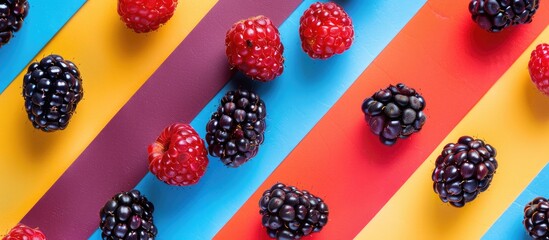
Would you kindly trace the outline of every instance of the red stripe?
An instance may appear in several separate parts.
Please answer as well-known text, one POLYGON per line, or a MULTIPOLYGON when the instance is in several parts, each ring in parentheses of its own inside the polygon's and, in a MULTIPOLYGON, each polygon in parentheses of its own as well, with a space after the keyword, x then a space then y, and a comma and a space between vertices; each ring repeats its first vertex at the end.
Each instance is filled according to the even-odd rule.
MULTIPOLYGON (((287 183, 309 191, 324 199, 330 210, 329 224, 322 232, 314 235, 316 239, 352 239, 369 222, 443 139, 500 77, 549 22, 549 8, 541 8, 532 24, 511 28, 497 34, 485 32, 473 23, 464 1, 433 0, 428 2, 313 129, 276 170, 261 186, 217 235, 216 239, 268 239, 261 225, 258 202, 263 192, 277 182, 287 183), (406 140, 401 140, 393 147, 383 146, 369 130, 360 108, 363 99, 380 89, 398 82, 403 82, 417 89, 426 99, 428 120, 423 130, 406 140)), ((476 134, 472 128, 467 134, 476 134)))

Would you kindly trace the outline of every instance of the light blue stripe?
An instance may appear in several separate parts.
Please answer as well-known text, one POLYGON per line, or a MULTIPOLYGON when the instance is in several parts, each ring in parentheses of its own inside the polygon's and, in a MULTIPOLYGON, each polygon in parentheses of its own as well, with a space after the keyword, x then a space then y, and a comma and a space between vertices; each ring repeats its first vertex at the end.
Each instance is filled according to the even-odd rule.
MULTIPOLYGON (((154 219, 159 231, 158 239, 211 239, 224 225, 312 128, 413 16, 424 4, 425 0, 340 1, 351 16, 354 22, 356 34, 355 42, 349 51, 326 61, 310 59, 302 50, 298 32, 300 16, 313 1, 307 0, 299 6, 283 24, 280 29, 285 50, 286 68, 282 76, 270 83, 244 83, 235 79, 231 80, 198 115, 191 124, 204 138, 206 124, 217 107, 221 98, 227 91, 243 85, 250 85, 266 101, 267 115, 267 130, 265 136, 265 141, 256 157, 237 169, 227 168, 216 158, 210 158, 210 164, 205 175, 196 186, 188 187, 172 187, 161 182, 149 173, 137 186, 155 205, 154 219)), ((349 106, 351 111, 360 111, 360 101, 354 106, 349 106)), ((96 231, 90 239, 100 239, 100 232, 96 231)))
MULTIPOLYGON (((79 9, 87 0, 28 0, 30 7, 28 15, 25 19, 22 27, 14 36, 9 43, 0 48, 0 95, 8 86, 17 76, 33 59, 36 55, 79 9)), ((43 56, 37 56, 38 59, 43 56)))
POLYGON ((536 197, 541 196, 547 198, 549 197, 549 190, 548 186, 549 182, 549 163, 542 170, 500 217, 490 228, 483 237, 482 239, 486 240, 493 239, 497 240, 504 239, 511 239, 515 240, 524 239, 531 239, 528 235, 522 223, 524 214, 523 210, 525 205, 536 197))

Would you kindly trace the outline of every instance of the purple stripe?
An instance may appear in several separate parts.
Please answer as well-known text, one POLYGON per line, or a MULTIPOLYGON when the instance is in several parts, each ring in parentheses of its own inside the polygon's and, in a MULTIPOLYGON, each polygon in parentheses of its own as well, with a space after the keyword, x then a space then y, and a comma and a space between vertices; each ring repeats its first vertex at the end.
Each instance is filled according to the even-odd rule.
POLYGON ((91 235, 98 226, 99 219, 98 212, 107 199, 117 192, 133 188, 147 173, 147 157, 146 148, 157 136, 163 128, 174 122, 190 122, 195 116, 222 87, 229 79, 231 74, 225 56, 224 41, 226 32, 234 22, 247 17, 263 14, 272 19, 279 26, 302 1, 296 0, 275 1, 263 0, 221 0, 214 7, 129 101, 114 117, 85 150, 25 217, 22 221, 27 225, 40 227, 47 235, 48 239, 83 239, 91 235))

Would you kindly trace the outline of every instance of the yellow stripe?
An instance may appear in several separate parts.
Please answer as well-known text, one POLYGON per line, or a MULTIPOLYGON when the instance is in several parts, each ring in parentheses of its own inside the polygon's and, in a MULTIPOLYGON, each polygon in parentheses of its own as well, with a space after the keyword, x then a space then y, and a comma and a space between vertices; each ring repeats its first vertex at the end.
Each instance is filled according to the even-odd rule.
POLYGON ((0 108, 2 112, 0 119, 0 214, 0 233, 5 232, 19 221, 52 185, 90 143, 108 122, 150 76, 218 1, 214 0, 180 0, 173 18, 156 32, 145 34, 136 34, 126 28, 119 19, 116 8, 117 1, 89 0, 83 7, 64 27, 50 43, 38 55, 38 59, 55 52, 77 63, 83 76, 84 98, 80 103, 74 116, 66 130, 53 133, 44 133, 33 128, 26 115, 21 91, 24 72, 19 75, 16 80, 0 97, 0 108))
MULTIPOLYGON (((537 91, 531 82, 527 68, 530 54, 537 44, 549 41, 549 26, 544 31, 465 117, 409 179, 366 227, 357 235, 356 239, 479 239, 506 209, 549 160, 549 98, 537 91), (432 189, 431 175, 435 160, 446 143, 456 141, 461 135, 471 135, 483 139, 497 149, 499 166, 490 188, 464 207, 459 209, 442 203, 432 189)), ((516 224, 522 224, 519 219, 516 224)))

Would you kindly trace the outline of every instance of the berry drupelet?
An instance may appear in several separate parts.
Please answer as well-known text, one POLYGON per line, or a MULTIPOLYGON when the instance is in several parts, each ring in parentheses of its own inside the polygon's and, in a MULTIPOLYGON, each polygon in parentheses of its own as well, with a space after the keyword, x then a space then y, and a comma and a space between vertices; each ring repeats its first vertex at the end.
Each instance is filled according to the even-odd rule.
POLYGON ((44 234, 41 230, 32 228, 20 223, 10 230, 8 234, 1 239, 4 240, 27 240, 25 239, 32 240, 46 240, 46 238, 44 234))
POLYGON ((284 48, 281 41, 279 31, 276 26, 272 23, 270 19, 264 16, 256 16, 234 23, 229 31, 227 32, 225 41, 226 53, 230 66, 237 69, 252 79, 262 82, 270 81, 281 75, 284 69, 284 60, 283 56, 284 48))
POLYGON ((381 142, 386 145, 392 145, 396 142, 398 138, 406 138, 416 132, 421 130, 426 120, 426 116, 423 111, 426 105, 424 98, 414 89, 400 83, 395 86, 391 85, 385 89, 375 93, 370 97, 364 100, 362 104, 362 110, 369 125, 372 132, 379 136, 381 142))
POLYGON ((35 62, 30 65, 26 74, 23 80, 23 94, 25 101, 25 108, 29 119, 35 128, 48 132, 65 129, 78 104, 83 96, 82 80, 78 69, 73 62, 64 59, 58 55, 48 55, 39 62, 35 62))
POLYGON ((207 153, 204 142, 195 130, 190 125, 181 123, 175 123, 165 128, 155 142, 148 147, 148 152, 149 170, 160 180, 170 185, 183 186, 191 185, 197 183, 204 174, 208 164, 208 160, 207 153))
POLYGON ((113 198, 108 201, 100 211, 100 228, 102 231, 102 238, 106 240, 117 240, 121 239, 128 240, 154 240, 157 233, 157 229, 153 223, 153 215, 154 207, 152 203, 137 190, 133 190, 129 192, 123 192, 116 194, 113 198))
POLYGON ((526 230, 531 237, 535 239, 549 239, 549 223, 548 219, 549 211, 549 202, 547 198, 541 197, 537 197, 525 205, 524 210, 524 214, 523 223, 526 230))
POLYGON ((432 174, 433 188, 443 202, 448 202, 455 207, 463 207, 466 203, 475 199, 479 193, 488 189, 498 166, 496 159, 496 152, 495 148, 481 140, 466 136, 460 137, 457 143, 450 143, 445 146, 441 154, 437 157, 435 169, 432 174))
POLYGON ((293 186, 287 186, 281 183, 277 183, 263 193, 259 203, 263 226, 267 228, 268 235, 272 238, 282 239, 286 240, 299 239, 312 233, 321 231, 328 221, 328 207, 324 201, 305 190, 302 191, 293 186))
POLYGON ((471 0, 469 4, 469 10, 472 15, 472 19, 482 28, 491 32, 498 32, 512 25, 514 25, 530 23, 539 6, 539 0, 471 0))
POLYGON ((299 32, 303 49, 311 58, 320 59, 326 59, 331 57, 336 54, 341 54, 350 48, 354 39, 354 30, 352 20, 342 7, 335 3, 331 2, 324 3, 320 2, 316 2, 311 5, 303 14, 300 19, 300 25, 299 32))
POLYGON ((535 50, 532 51, 528 66, 528 67, 532 82, 535 84, 539 91, 549 96, 549 44, 545 43, 542 43, 536 46, 535 50))
POLYGON ((259 147, 264 142, 264 133, 266 126, 265 120, 266 114, 266 108, 264 103, 257 94, 251 91, 242 90, 230 91, 222 98, 221 103, 217 110, 212 116, 206 127, 207 132, 206 139, 209 152, 212 156, 219 157, 224 164, 231 167, 239 167, 257 154, 259 147))
POLYGON ((133 30, 137 33, 144 33, 157 30, 161 25, 166 23, 173 15, 178 4, 178 0, 118 0, 118 13, 121 19, 126 25, 129 28, 133 30))
POLYGON ((29 4, 27 0, 0 0, 0 47, 8 43, 12 38, 14 33, 20 30, 27 15, 29 10, 29 4))

